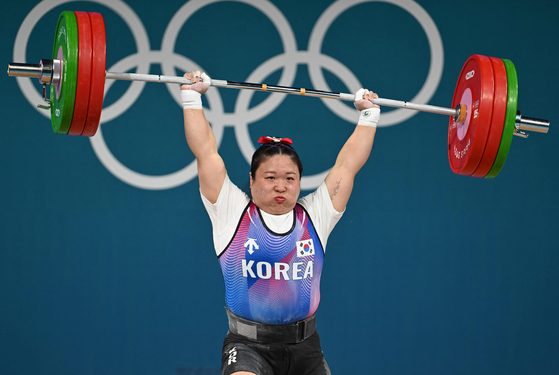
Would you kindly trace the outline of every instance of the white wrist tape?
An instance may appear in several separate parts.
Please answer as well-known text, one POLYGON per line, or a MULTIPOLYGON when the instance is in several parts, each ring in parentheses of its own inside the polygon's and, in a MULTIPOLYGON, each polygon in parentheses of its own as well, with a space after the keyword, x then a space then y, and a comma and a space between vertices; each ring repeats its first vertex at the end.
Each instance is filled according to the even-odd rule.
POLYGON ((183 109, 203 109, 202 105, 201 94, 196 91, 192 90, 181 90, 180 93, 183 109))
POLYGON ((380 117, 380 108, 374 107, 373 108, 365 109, 361 111, 360 116, 358 121, 358 125, 361 125, 373 127, 377 127, 380 117))

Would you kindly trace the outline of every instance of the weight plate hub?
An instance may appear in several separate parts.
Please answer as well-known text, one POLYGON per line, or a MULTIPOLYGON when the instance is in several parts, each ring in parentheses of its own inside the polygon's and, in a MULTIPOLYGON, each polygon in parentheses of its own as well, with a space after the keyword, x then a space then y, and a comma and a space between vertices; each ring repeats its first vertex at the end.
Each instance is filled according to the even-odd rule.
POLYGON ((464 123, 457 123, 453 117, 450 117, 448 135, 448 152, 450 166, 454 173, 469 176, 476 170, 483 156, 491 125, 494 93, 494 81, 493 68, 489 57, 478 55, 473 55, 468 58, 461 71, 455 90, 451 107, 455 109, 458 104, 464 104, 467 108, 467 115, 464 123))
POLYGON ((503 61, 507 74, 507 104, 504 125, 500 145, 493 165, 485 177, 489 179, 496 177, 501 170, 505 162, 509 152, 515 127, 517 110, 518 88, 518 83, 516 70, 514 65, 511 60, 503 59, 503 61))
POLYGON ((101 114, 104 95, 106 60, 106 39, 104 19, 100 13, 88 12, 91 23, 92 39, 92 59, 91 82, 88 111, 85 126, 81 136, 94 136, 99 126, 101 114))
POLYGON ((55 86, 51 85, 51 121, 54 132, 58 134, 67 134, 71 126, 75 101, 78 67, 78 28, 75 13, 70 11, 63 11, 59 17, 57 24, 52 57, 61 61, 61 78, 59 84, 55 86))

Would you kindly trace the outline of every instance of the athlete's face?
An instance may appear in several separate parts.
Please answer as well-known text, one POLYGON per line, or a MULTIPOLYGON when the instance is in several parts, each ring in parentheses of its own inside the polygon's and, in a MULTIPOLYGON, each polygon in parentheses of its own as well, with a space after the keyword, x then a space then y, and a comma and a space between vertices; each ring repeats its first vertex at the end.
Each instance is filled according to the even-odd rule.
POLYGON ((256 205, 262 210, 268 213, 277 215, 287 213, 293 209, 299 196, 300 190, 300 176, 297 164, 293 162, 289 156, 283 155, 276 155, 265 159, 257 169, 254 176, 250 175, 250 187, 253 199, 256 205))

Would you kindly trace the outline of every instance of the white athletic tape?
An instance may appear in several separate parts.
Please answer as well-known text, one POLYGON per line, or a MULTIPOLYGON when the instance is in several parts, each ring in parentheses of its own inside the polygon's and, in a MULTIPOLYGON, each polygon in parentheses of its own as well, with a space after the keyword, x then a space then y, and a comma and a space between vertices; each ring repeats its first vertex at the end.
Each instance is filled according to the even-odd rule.
POLYGON ((181 90, 180 93, 183 109, 202 109, 202 105, 201 94, 193 90, 181 90))
POLYGON ((358 121, 358 125, 361 125, 373 127, 377 127, 380 117, 380 108, 376 107, 372 107, 374 108, 365 109, 361 111, 360 116, 358 121))
POLYGON ((363 96, 365 92, 365 90, 363 87, 356 92, 354 101, 356 102, 363 99, 363 96))
POLYGON ((209 76, 204 72, 201 75, 201 76, 203 83, 205 83, 209 86, 213 85, 212 84, 212 82, 209 76))

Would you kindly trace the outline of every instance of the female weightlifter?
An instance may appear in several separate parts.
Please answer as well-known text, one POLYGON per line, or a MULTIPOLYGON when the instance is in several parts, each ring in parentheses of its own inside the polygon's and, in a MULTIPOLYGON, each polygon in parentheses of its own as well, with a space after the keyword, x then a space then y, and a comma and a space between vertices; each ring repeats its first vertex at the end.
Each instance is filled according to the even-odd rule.
POLYGON ((207 90, 211 81, 206 74, 198 71, 184 74, 193 85, 181 85, 181 91, 186 139, 197 160, 201 197, 212 222, 214 246, 221 266, 226 288, 226 311, 229 321, 229 330, 224 341, 222 356, 222 374, 227 375, 298 375, 302 374, 325 375, 330 373, 322 352, 315 319, 320 297, 319 287, 322 267, 328 236, 342 215, 351 194, 355 177, 370 155, 380 114, 380 108, 371 101, 379 96, 363 88, 357 92, 355 106, 361 113, 357 126, 338 154, 335 164, 317 190, 299 199, 301 178, 303 166, 289 138, 260 137, 260 146, 253 155, 249 175, 251 198, 229 180, 223 160, 218 153, 216 140, 203 111, 201 97, 207 90))

